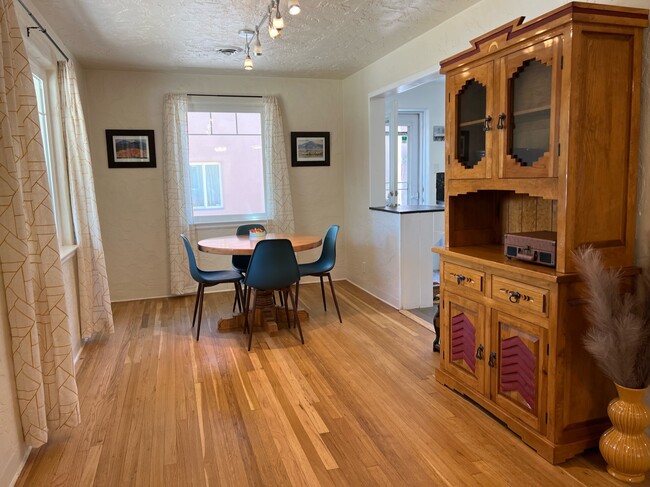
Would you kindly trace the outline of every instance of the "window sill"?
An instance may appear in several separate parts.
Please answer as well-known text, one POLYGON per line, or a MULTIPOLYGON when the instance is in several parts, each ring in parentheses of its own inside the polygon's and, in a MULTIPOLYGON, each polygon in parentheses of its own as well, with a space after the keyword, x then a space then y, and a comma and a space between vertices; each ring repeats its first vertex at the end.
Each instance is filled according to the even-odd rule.
POLYGON ((76 245, 68 245, 60 247, 60 255, 61 263, 63 264, 69 261, 72 257, 76 255, 77 250, 78 246, 76 245))

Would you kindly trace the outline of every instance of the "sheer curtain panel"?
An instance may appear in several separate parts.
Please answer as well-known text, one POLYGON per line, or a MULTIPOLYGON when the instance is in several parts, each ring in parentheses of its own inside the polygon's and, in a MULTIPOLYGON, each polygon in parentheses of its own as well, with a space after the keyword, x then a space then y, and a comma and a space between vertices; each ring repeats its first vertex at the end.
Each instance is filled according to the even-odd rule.
POLYGON ((167 94, 164 99, 163 126, 164 148, 163 161, 165 196, 166 201, 168 236, 168 247, 170 263, 170 282, 172 294, 186 294, 195 292, 196 284, 189 273, 184 246, 180 237, 183 233, 187 235, 194 246, 196 242, 196 234, 192 219, 192 209, 188 163, 189 157, 187 119, 188 105, 188 97, 184 94, 167 94))
POLYGON ((269 219, 267 226, 267 231, 281 233, 294 233, 294 218, 284 135, 282 118, 277 97, 263 97, 264 109, 264 159, 267 169, 266 208, 269 219))
POLYGON ((76 74, 72 62, 59 61, 57 66, 58 70, 58 81, 61 104, 62 120, 70 189, 71 202, 77 251, 77 261, 80 319, 82 338, 90 338, 97 333, 106 332, 113 333, 113 321, 110 296, 96 200, 91 160, 85 121, 78 90, 76 74))
POLYGON ((41 139, 33 80, 12 0, 0 0, 0 37, 2 44, 0 75, 0 257, 7 308, 7 316, 9 323, 18 403, 23 432, 27 444, 33 447, 41 446, 48 440, 48 430, 76 426, 79 422, 79 406, 62 272, 51 199, 41 139))

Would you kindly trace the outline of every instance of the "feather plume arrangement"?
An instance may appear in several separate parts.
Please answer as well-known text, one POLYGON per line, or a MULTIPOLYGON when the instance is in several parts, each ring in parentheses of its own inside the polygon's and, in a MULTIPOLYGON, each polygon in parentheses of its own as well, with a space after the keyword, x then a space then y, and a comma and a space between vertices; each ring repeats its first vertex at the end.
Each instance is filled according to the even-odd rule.
POLYGON ((590 246, 576 250, 573 254, 579 271, 588 288, 587 311, 591 326, 584 338, 584 346, 594 358, 603 372, 617 384, 628 388, 641 389, 650 385, 650 269, 644 269, 634 295, 621 293, 621 271, 604 267, 600 253, 590 246))

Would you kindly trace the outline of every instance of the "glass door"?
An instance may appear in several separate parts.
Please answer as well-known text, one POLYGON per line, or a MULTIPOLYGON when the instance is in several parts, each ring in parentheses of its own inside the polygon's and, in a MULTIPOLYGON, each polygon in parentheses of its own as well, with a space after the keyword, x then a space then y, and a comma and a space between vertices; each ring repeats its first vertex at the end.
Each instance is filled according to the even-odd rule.
POLYGON ((397 160, 397 192, 399 205, 417 205, 421 204, 420 192, 420 155, 421 151, 420 142, 420 117, 419 113, 413 112, 399 112, 398 118, 397 135, 397 145, 398 149, 397 160))
POLYGON ((526 178, 553 177, 557 176, 558 138, 558 113, 560 77, 560 38, 556 37, 525 50, 506 57, 500 61, 500 78, 506 80, 500 93, 502 111, 497 115, 496 126, 500 142, 500 177, 509 178, 526 178))
POLYGON ((450 178, 455 179, 491 178, 492 143, 494 123, 492 111, 492 97, 493 63, 487 63, 448 78, 447 91, 448 114, 447 127, 448 138, 446 151, 448 155, 447 165, 450 178))

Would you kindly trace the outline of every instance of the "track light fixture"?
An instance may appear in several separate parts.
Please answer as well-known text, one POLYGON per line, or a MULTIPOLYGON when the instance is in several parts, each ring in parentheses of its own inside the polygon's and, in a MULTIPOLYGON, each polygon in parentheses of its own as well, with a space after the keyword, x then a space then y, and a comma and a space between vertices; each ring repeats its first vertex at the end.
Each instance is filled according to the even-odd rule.
MULTIPOLYGON (((268 21, 268 28, 269 36, 273 39, 280 37, 280 33, 285 26, 280 7, 280 0, 270 0, 267 11, 263 16, 259 23, 255 26, 255 30, 245 29, 239 31, 239 36, 245 39, 245 46, 246 58, 244 62, 244 70, 253 70, 253 62, 250 53, 251 46, 254 38, 253 52, 255 56, 262 56, 262 46, 259 35, 259 31, 268 21)), ((298 15, 301 11, 299 0, 288 0, 288 12, 292 15, 298 15)))

